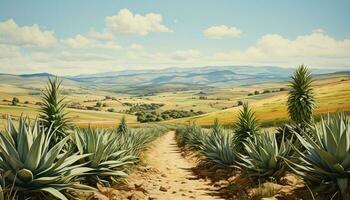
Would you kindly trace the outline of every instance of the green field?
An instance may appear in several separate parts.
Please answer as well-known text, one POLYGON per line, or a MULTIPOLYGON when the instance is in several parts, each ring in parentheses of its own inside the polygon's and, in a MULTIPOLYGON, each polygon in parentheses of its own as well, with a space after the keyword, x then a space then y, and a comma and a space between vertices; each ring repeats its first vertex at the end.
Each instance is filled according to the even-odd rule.
MULTIPOLYGON (((131 108, 122 103, 131 103, 135 104, 140 103, 156 103, 165 104, 157 112, 174 109, 177 110, 186 110, 203 111, 205 114, 188 118, 175 119, 161 122, 170 124, 177 123, 184 124, 195 121, 198 125, 210 125, 216 117, 222 124, 231 124, 235 119, 240 108, 237 104, 238 101, 248 101, 256 112, 256 116, 265 123, 277 123, 288 119, 286 107, 287 91, 281 91, 249 96, 247 95, 256 91, 262 92, 265 90, 278 90, 281 88, 288 88, 288 82, 281 82, 242 86, 229 87, 221 88, 193 89, 185 91, 172 91, 157 93, 151 96, 137 96, 130 94, 114 92, 97 88, 75 85, 69 81, 64 80, 63 84, 67 102, 78 104, 82 106, 94 107, 97 102, 105 103, 106 107, 101 107, 100 111, 74 109, 68 109, 69 115, 74 123, 79 126, 114 127, 124 115, 130 125, 139 125, 135 115, 125 114, 125 110, 131 108), (106 100, 104 96, 109 96, 115 98, 106 100), (107 112, 113 107, 114 112, 107 112), (205 96, 205 99, 200 99, 200 96, 205 96)), ((0 83, 0 126, 3 127, 7 114, 17 118, 22 114, 34 119, 37 115, 39 106, 35 104, 40 101, 40 90, 44 87, 35 80, 31 80, 24 84, 19 84, 15 81, 4 84, 2 80, 0 83), (18 106, 14 106, 10 105, 13 97, 17 97, 21 100, 18 106)), ((320 114, 328 112, 333 112, 339 109, 346 111, 350 111, 350 75, 346 74, 336 75, 320 76, 315 79, 314 86, 316 97, 316 114, 320 114)))

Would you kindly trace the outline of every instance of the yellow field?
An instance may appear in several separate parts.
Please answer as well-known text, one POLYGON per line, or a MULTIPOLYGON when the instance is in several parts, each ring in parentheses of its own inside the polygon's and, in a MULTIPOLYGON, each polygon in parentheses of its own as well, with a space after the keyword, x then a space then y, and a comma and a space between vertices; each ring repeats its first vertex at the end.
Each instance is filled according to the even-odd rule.
MULTIPOLYGON (((162 122, 163 123, 176 123, 183 124, 195 121, 198 125, 208 125, 212 124, 214 119, 218 118, 219 122, 225 124, 230 124, 234 122, 237 116, 240 107, 236 107, 237 101, 248 101, 251 105, 256 113, 257 118, 272 125, 282 120, 288 119, 286 103, 287 99, 287 91, 248 96, 247 94, 257 90, 261 92, 266 89, 273 90, 281 88, 287 88, 287 82, 281 83, 269 83, 246 86, 242 86, 223 88, 210 88, 186 91, 168 92, 160 93, 153 96, 141 97, 137 97, 125 94, 107 92, 95 89, 83 88, 72 85, 64 85, 65 90, 70 91, 66 99, 70 103, 74 102, 84 106, 94 106, 97 101, 108 104, 101 111, 97 111, 73 109, 68 109, 69 115, 75 124, 79 126, 88 126, 109 127, 116 126, 124 114, 130 125, 141 125, 136 120, 136 116, 122 113, 129 108, 122 103, 161 103, 165 105, 157 111, 171 110, 169 109, 202 111, 206 114, 189 118, 176 119, 162 122), (204 93, 207 99, 199 99, 199 92, 204 93), (116 98, 116 100, 104 100, 105 96, 110 96, 116 98), (109 108, 113 108, 116 112, 107 112, 109 108)), ((314 84, 316 99, 316 114, 320 114, 329 112, 333 112, 339 109, 346 111, 350 111, 350 75, 334 75, 330 76, 318 77, 314 84)), ((22 114, 31 118, 35 118, 38 113, 38 106, 34 104, 40 100, 39 95, 34 95, 30 93, 34 90, 29 88, 35 88, 34 92, 43 87, 36 84, 26 88, 16 85, 4 84, 0 84, 0 128, 3 127, 7 115, 18 117, 22 114), (14 96, 18 97, 21 103, 17 106, 13 106, 9 105, 11 100, 14 96), (24 101, 29 101, 29 104, 23 104, 24 101)))
MULTIPOLYGON (((329 112, 334 112, 338 110, 350 111, 350 76, 343 76, 324 77, 315 81, 314 85, 316 101, 316 115, 323 114, 329 112)), ((288 92, 279 92, 277 93, 262 94, 244 99, 249 102, 255 112, 258 119, 264 122, 271 122, 273 126, 273 121, 288 120, 287 105, 286 106, 288 92), (256 99, 260 96, 261 99, 256 99)), ((240 107, 236 107, 210 113, 200 116, 189 118, 176 119, 168 121, 168 123, 177 123, 188 124, 190 121, 200 125, 208 125, 212 124, 214 119, 217 118, 221 124, 231 124, 236 120, 240 107)), ((262 84, 252 88, 261 88, 262 84)), ((273 88, 273 85, 269 86, 273 88)))

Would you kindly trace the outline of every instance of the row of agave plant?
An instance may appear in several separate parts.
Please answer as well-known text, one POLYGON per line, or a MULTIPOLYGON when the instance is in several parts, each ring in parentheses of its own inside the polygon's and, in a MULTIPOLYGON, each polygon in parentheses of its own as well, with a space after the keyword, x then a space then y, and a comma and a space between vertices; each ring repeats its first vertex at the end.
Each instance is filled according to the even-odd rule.
POLYGON ((66 199, 76 198, 80 191, 94 191, 97 183, 109 186, 127 175, 128 169, 139 161, 140 155, 147 145, 164 131, 163 127, 155 126, 129 129, 124 117, 117 130, 88 128, 82 129, 71 126, 64 110, 65 105, 61 96, 60 81, 51 79, 43 95, 43 105, 39 119, 30 122, 27 118, 21 117, 18 123, 14 123, 9 116, 6 130, 0 132, 0 199, 66 199))
POLYGON ((248 104, 244 104, 237 121, 233 127, 233 131, 225 130, 216 120, 211 130, 204 129, 194 124, 179 128, 176 135, 179 145, 194 151, 198 153, 201 162, 210 166, 235 169, 239 169, 245 177, 249 177, 257 182, 273 179, 278 181, 288 172, 294 173, 302 178, 308 186, 313 190, 312 195, 323 195, 329 198, 335 198, 344 199, 349 198, 350 166, 350 123, 349 118, 343 111, 323 116, 319 122, 312 119, 314 104, 313 90, 311 86, 312 80, 310 73, 305 66, 300 66, 292 77, 288 101, 288 110, 292 122, 277 129, 276 133, 270 133, 261 129, 258 122, 248 104))

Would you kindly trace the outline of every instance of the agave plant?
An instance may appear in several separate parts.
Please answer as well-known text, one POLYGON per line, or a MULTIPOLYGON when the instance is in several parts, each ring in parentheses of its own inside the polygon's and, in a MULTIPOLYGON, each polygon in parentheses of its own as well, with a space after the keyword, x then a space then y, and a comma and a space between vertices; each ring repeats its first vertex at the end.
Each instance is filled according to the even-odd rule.
POLYGON ((254 113, 249 107, 248 103, 244 103, 243 105, 243 109, 239 112, 238 122, 235 123, 233 127, 234 131, 234 137, 235 149, 239 152, 245 151, 244 150, 243 142, 247 139, 251 137, 256 133, 258 132, 259 128, 259 124, 257 120, 254 115, 254 113))
POLYGON ((236 161, 236 156, 234 151, 233 136, 223 129, 219 124, 216 119, 214 125, 210 132, 207 136, 203 138, 203 145, 200 146, 200 154, 204 156, 203 164, 212 165, 219 167, 233 167, 236 161))
POLYGON ((345 199, 346 192, 349 190, 350 174, 350 123, 348 117, 343 113, 339 112, 322 118, 319 125, 313 123, 311 131, 314 137, 311 137, 307 134, 299 133, 295 133, 300 142, 306 150, 302 152, 295 148, 295 150, 298 154, 299 158, 299 162, 287 161, 289 162, 293 171, 302 177, 307 183, 311 185, 316 192, 329 194, 333 195, 335 193, 341 193, 345 199))
POLYGON ((312 85, 313 80, 310 72, 306 66, 300 65, 294 73, 290 82, 290 89, 288 99, 288 110, 290 118, 296 123, 303 126, 306 124, 311 122, 313 114, 315 102, 312 85))
POLYGON ((125 116, 123 116, 117 129, 117 133, 120 134, 124 135, 127 134, 127 133, 129 130, 126 120, 125 116))
POLYGON ((86 129, 75 129, 75 143, 79 151, 80 155, 91 154, 84 158, 84 162, 88 162, 87 166, 93 169, 88 176, 88 181, 93 183, 100 182, 106 185, 117 182, 118 178, 125 177, 128 175, 125 172, 128 166, 132 165, 137 161, 137 157, 129 154, 129 149, 123 149, 120 143, 118 136, 104 129, 94 129, 90 128, 86 129))
POLYGON ((74 164, 79 160, 89 156, 85 154, 79 155, 72 154, 68 152, 62 153, 63 145, 69 140, 68 136, 64 138, 50 149, 50 141, 55 130, 51 131, 51 128, 47 129, 40 128, 37 122, 33 123, 28 123, 22 116, 19 120, 18 128, 17 129, 9 117, 6 131, 0 133, 0 171, 2 171, 0 178, 0 183, 4 185, 3 192, 7 195, 11 190, 15 198, 24 199, 29 196, 40 196, 51 195, 59 199, 67 199, 67 190, 85 190, 94 191, 91 187, 71 182, 78 177, 86 174, 92 170, 88 167, 84 167, 85 163, 79 164, 74 164))
POLYGON ((179 145, 189 149, 189 150, 193 150, 195 151, 200 150, 201 146, 205 145, 203 143, 204 138, 207 136, 207 135, 204 130, 200 129, 202 128, 196 125, 197 124, 193 124, 187 126, 178 128, 176 132, 176 139, 179 145))
POLYGON ((53 79, 48 78, 48 83, 45 89, 42 94, 42 105, 41 105, 39 118, 43 121, 43 125, 48 129, 50 126, 54 130, 56 130, 53 136, 52 145, 55 144, 67 136, 67 130, 70 125, 70 121, 65 110, 67 106, 64 100, 66 99, 62 95, 61 82, 57 77, 53 79))
POLYGON ((272 177, 277 180, 285 174, 286 169, 286 165, 283 159, 284 157, 288 157, 291 149, 288 143, 287 144, 283 138, 278 146, 275 135, 264 131, 264 133, 255 134, 244 143, 246 155, 244 155, 241 153, 237 153, 240 159, 240 162, 238 162, 238 167, 242 169, 245 174, 250 177, 253 178, 263 179, 272 177))

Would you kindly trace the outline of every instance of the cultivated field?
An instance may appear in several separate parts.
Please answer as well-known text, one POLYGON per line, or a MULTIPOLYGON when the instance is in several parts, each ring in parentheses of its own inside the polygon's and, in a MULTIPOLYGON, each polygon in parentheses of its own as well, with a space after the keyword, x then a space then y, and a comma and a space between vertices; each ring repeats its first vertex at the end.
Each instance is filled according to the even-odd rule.
MULTIPOLYGON (((138 96, 122 93, 101 90, 100 88, 84 87, 73 84, 70 80, 65 80, 63 84, 65 88, 66 101, 72 103, 87 107, 93 107, 98 101, 105 105, 105 107, 101 107, 99 111, 92 110, 68 109, 69 115, 75 124, 82 127, 90 125, 100 127, 113 127, 117 125, 121 118, 125 115, 130 125, 141 125, 137 121, 135 115, 126 114, 125 111, 131 107, 124 103, 144 103, 148 104, 152 103, 165 104, 156 111, 159 112, 172 109, 183 110, 203 111, 205 114, 187 118, 183 118, 164 121, 161 123, 180 124, 186 124, 190 122, 195 122, 200 125, 210 125, 216 117, 223 124, 230 124, 235 121, 240 106, 237 106, 238 101, 247 101, 252 105, 253 109, 256 113, 257 118, 268 126, 273 126, 288 119, 286 107, 287 91, 279 91, 280 88, 288 88, 288 82, 267 83, 262 84, 221 88, 197 89, 185 91, 173 91, 158 93, 151 96, 138 96), (264 90, 277 91, 269 93, 248 96, 248 94, 257 91, 263 93, 264 90), (106 95, 115 99, 105 99, 106 95), (114 112, 107 112, 112 108, 114 112), (205 96, 205 99, 199 98, 205 96)), ((39 105, 35 104, 40 101, 40 92, 44 84, 39 84, 41 80, 32 81, 22 84, 15 82, 9 82, 5 84, 3 79, 0 83, 0 127, 4 126, 6 115, 18 117, 22 114, 31 118, 35 118, 38 112, 39 105), (10 105, 13 97, 19 98, 20 102, 17 106, 10 105)), ((335 111, 339 109, 346 111, 350 111, 350 75, 346 74, 332 75, 318 76, 313 84, 316 96, 316 115, 335 111)))

